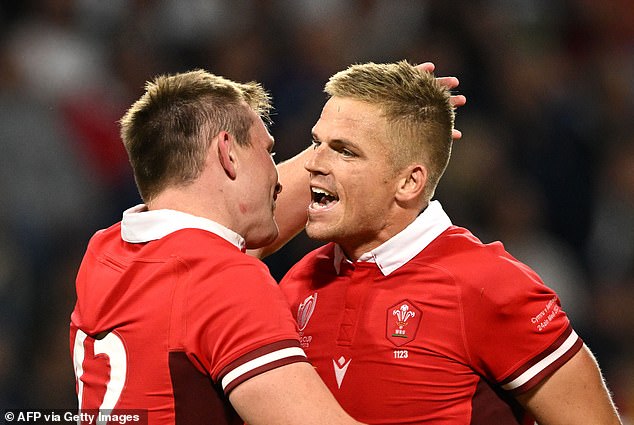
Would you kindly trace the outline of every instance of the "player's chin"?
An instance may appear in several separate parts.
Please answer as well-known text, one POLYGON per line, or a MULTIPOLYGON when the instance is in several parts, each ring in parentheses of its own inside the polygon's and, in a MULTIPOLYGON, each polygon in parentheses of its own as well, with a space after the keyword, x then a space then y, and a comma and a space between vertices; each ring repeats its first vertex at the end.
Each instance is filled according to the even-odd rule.
POLYGON ((246 245, 247 249, 256 249, 265 247, 271 244, 276 240, 279 235, 279 230, 277 225, 274 220, 268 225, 264 225, 258 228, 258 233, 249 237, 246 241, 246 245))
POLYGON ((332 226, 322 222, 314 222, 309 219, 305 228, 306 233, 309 238, 319 241, 323 242, 327 242, 331 241, 335 234, 334 230, 332 226))

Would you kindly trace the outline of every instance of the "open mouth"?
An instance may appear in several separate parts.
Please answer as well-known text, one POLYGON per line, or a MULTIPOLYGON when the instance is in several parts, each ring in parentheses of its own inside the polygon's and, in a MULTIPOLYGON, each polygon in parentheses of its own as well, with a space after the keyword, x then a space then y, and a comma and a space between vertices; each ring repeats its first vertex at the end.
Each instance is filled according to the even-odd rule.
POLYGON ((334 194, 326 190, 319 188, 311 187, 312 198, 311 207, 314 209, 327 209, 334 206, 340 199, 334 194))

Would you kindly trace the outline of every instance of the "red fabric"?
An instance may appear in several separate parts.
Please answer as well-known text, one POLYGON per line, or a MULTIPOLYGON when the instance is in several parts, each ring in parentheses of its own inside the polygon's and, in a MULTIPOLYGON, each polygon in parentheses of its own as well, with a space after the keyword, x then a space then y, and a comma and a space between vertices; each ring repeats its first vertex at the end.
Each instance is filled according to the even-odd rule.
MULTIPOLYGON (((84 372, 79 371, 78 389, 83 386, 82 409, 97 409, 104 400, 105 384, 116 381, 114 371, 125 369, 125 386, 116 396, 116 409, 150 409, 150 424, 175 423, 175 406, 192 404, 191 400, 201 400, 200 405, 224 406, 222 411, 213 412, 221 423, 231 423, 237 418, 220 388, 221 378, 249 360, 279 353, 281 349, 299 346, 296 327, 285 300, 264 264, 245 254, 228 242, 212 233, 197 229, 182 229, 150 243, 132 244, 122 241, 119 223, 95 235, 90 243, 77 277, 77 303, 71 317, 71 351, 75 357, 75 368, 82 367, 84 372), (110 355, 96 360, 91 351, 98 333, 112 333, 112 345, 106 349, 110 355), (170 367, 170 363, 189 373, 173 385, 170 367), (210 388, 204 394, 215 394, 218 400, 207 400, 192 392, 205 386, 206 378, 210 388), (182 357, 173 357, 173 353, 181 353, 188 358, 192 367, 183 367, 182 357), (193 391, 177 391, 178 397, 192 398, 187 400, 175 399, 174 388, 188 388, 193 391), (88 335, 83 343, 77 338, 83 334, 88 335)), ((258 370, 249 369, 238 375, 231 385, 231 389, 255 374, 297 361, 305 361, 305 357, 282 356, 265 362, 258 370)))
MULTIPOLYGON (((571 330, 569 321, 553 291, 546 287, 535 273, 505 252, 501 244, 484 245, 465 229, 450 227, 412 260, 386 277, 374 263, 342 263, 339 276, 333 265, 334 244, 329 244, 309 254, 289 271, 280 284, 294 314, 302 316, 306 325, 300 335, 306 354, 342 406, 356 419, 369 423, 414 424, 431 422, 436 424, 505 423, 521 423, 521 412, 509 422, 500 422, 495 409, 490 410, 494 417, 483 418, 485 411, 477 410, 476 389, 484 380, 501 393, 500 384, 516 372, 537 363, 543 353, 552 351, 554 345, 563 343, 561 336, 571 330), (305 304, 315 308, 308 320, 305 304), (545 319, 555 311, 546 324, 545 319)), ((563 364, 582 345, 578 337, 576 343, 551 364, 550 372, 563 364)), ((540 381, 534 380, 514 391, 525 391, 540 381)), ((508 400, 497 398, 501 408, 509 412, 508 400)))

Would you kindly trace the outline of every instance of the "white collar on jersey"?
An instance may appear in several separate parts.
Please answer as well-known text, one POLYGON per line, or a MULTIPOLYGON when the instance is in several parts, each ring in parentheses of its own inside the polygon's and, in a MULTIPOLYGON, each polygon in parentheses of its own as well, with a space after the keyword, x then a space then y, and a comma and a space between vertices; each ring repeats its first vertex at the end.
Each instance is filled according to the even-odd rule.
MULTIPOLYGON (((376 263, 383 275, 387 276, 408 262, 425 248, 442 233, 452 225, 451 220, 444 211, 439 201, 431 201, 428 206, 416 219, 400 232, 371 251, 363 254, 359 257, 358 261, 376 263)), ((334 262, 336 273, 339 274, 341 262, 346 261, 350 262, 339 245, 335 245, 334 262)))
POLYGON ((142 243, 160 239, 165 236, 179 230, 190 228, 206 230, 219 236, 236 246, 236 247, 244 252, 246 244, 244 238, 235 232, 220 224, 211 220, 179 211, 166 209, 148 211, 146 205, 141 204, 124 211, 121 223, 121 235, 123 240, 130 243, 142 243))

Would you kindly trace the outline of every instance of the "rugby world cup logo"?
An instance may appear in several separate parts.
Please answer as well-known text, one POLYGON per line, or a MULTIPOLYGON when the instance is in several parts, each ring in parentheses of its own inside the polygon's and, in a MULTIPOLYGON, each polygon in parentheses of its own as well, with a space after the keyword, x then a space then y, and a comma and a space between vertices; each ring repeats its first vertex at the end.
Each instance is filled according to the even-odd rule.
POLYGON ((299 305, 297 315, 297 322, 299 331, 303 332, 307 325, 314 311, 316 304, 318 294, 316 292, 309 296, 299 305))
POLYGON ((414 339, 416 335, 420 322, 422 314, 420 310, 413 305, 410 301, 404 300, 388 308, 387 313, 387 330, 386 335, 387 339, 397 346, 401 346, 414 339))

